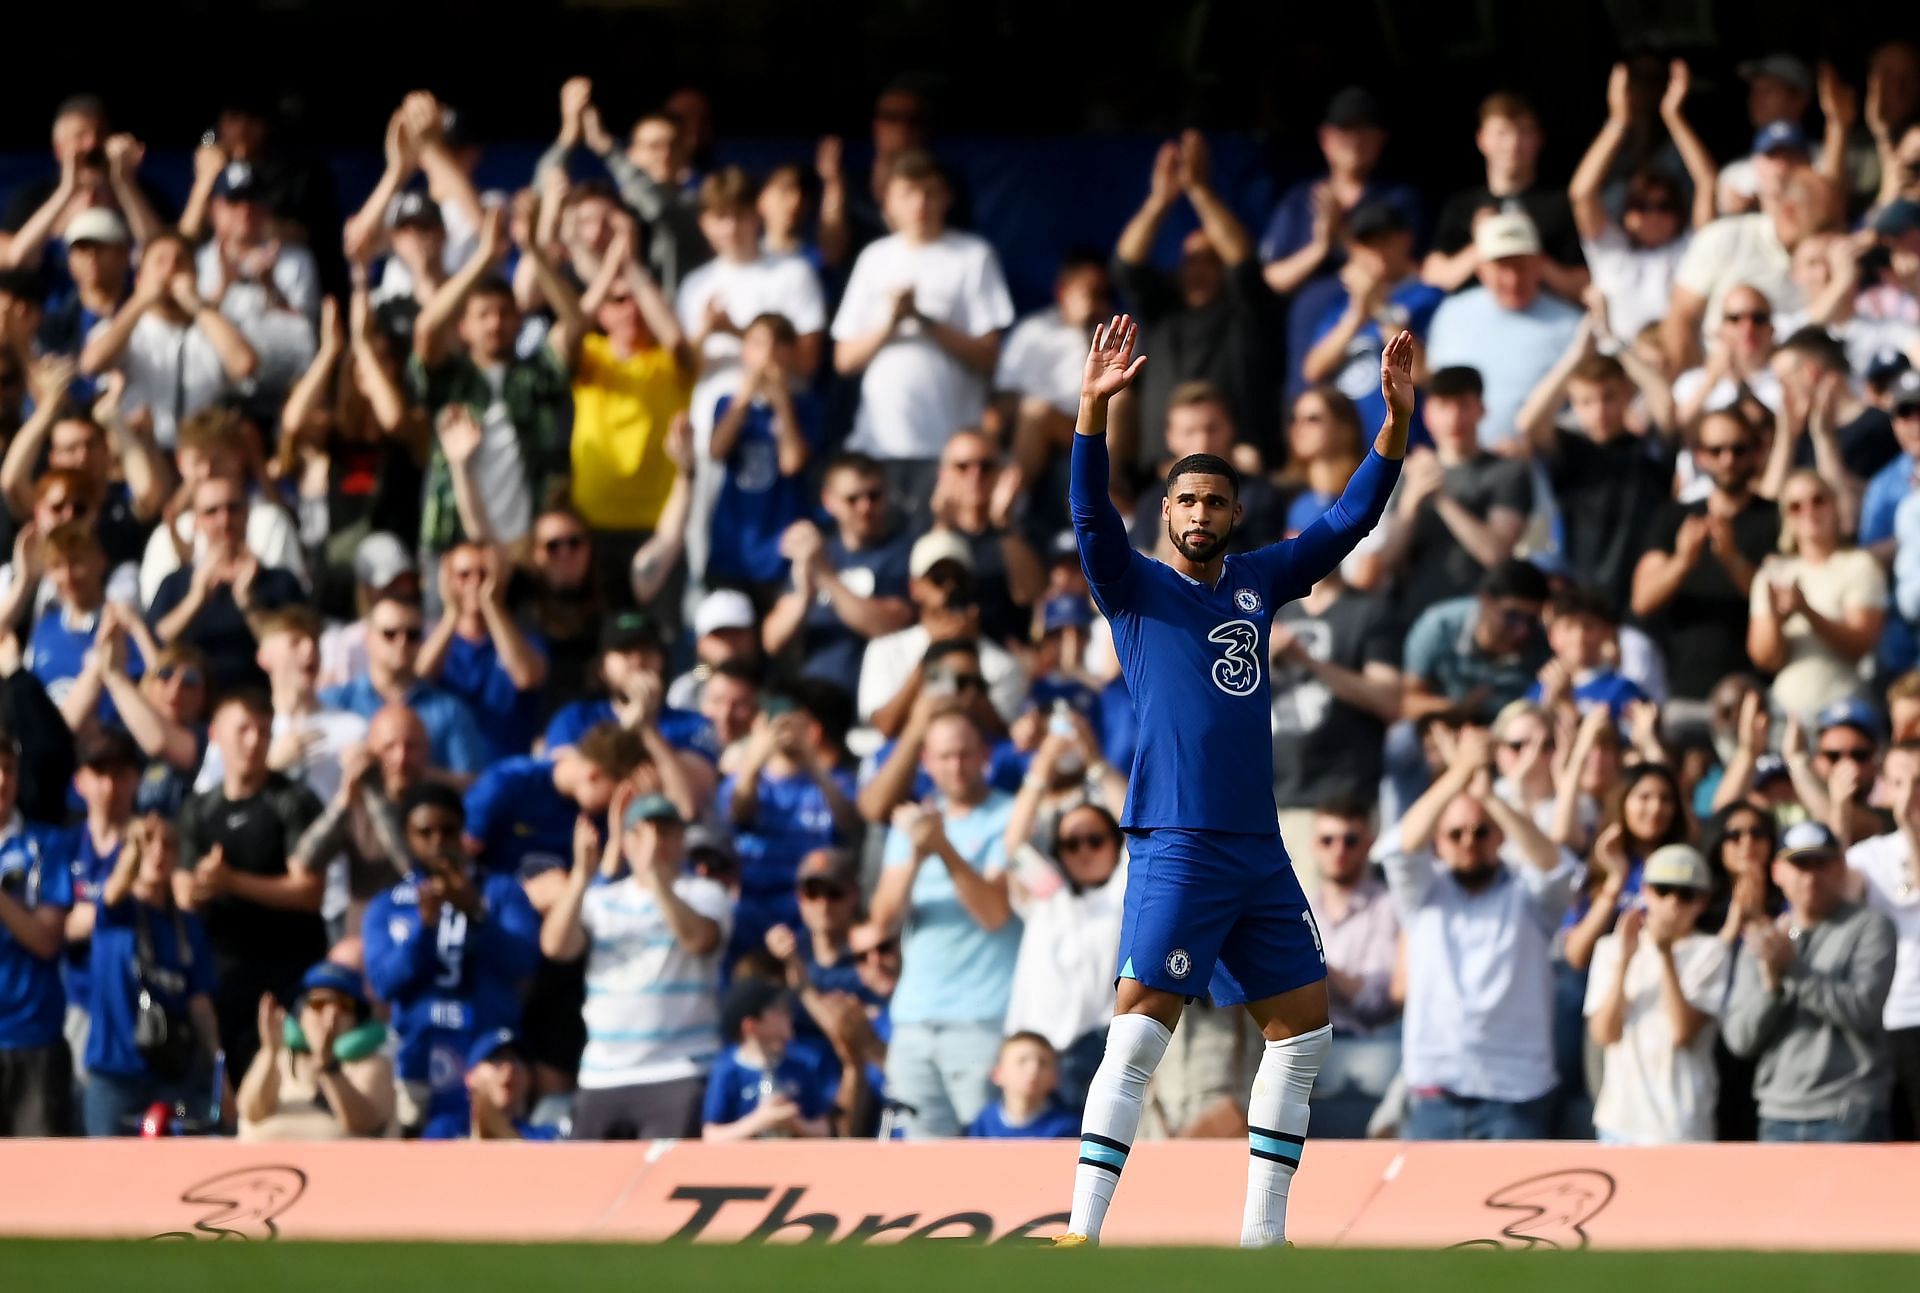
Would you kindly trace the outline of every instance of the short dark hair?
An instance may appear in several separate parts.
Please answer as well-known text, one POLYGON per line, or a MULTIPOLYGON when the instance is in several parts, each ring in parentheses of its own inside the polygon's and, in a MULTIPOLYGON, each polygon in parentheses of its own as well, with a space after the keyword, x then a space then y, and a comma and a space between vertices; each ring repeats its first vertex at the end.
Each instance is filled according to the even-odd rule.
POLYGON ((1510 598, 1537 603, 1546 603, 1550 591, 1546 576, 1535 566, 1529 562, 1515 558, 1510 558, 1491 568, 1483 578, 1480 591, 1486 596, 1493 598, 1510 598))
POLYGON ((438 808, 452 814, 464 825, 467 819, 464 803, 459 793, 443 783, 427 780, 423 780, 409 787, 403 795, 399 806, 402 823, 415 810, 422 807, 438 808))
POLYGON ((824 467, 823 478, 842 471, 850 472, 867 477, 882 476, 884 474, 878 461, 869 454, 858 451, 843 451, 830 458, 824 467))
POLYGON ((576 753, 595 765, 613 781, 624 780, 640 767, 652 762, 641 736, 610 719, 591 726, 579 739, 574 747, 576 753))
POLYGON ((757 656, 752 658, 738 657, 723 661, 711 668, 709 677, 722 676, 760 688, 765 684, 765 670, 762 662, 757 656))
POLYGON ((1316 814, 1344 820, 1372 820, 1373 806, 1361 797, 1351 794, 1334 794, 1323 799, 1313 808, 1316 814))
POLYGON ((44 307, 50 291, 44 275, 39 269, 19 268, 0 270, 0 295, 8 296, 18 301, 44 307))
POLYGON ((1484 397, 1484 382, 1478 369, 1467 366, 1453 366, 1439 369, 1430 375, 1427 394, 1433 398, 1460 398, 1470 395, 1476 397, 1484 397))
POLYGON ((1110 259, 1106 253, 1088 244, 1075 244, 1062 255, 1056 273, 1056 281, 1083 270, 1098 270, 1105 274, 1110 259))
POLYGON ((1548 604, 1553 617, 1582 616, 1592 618, 1613 626, 1618 626, 1619 617, 1612 604, 1607 598, 1594 589, 1577 585, 1568 585, 1553 593, 1548 604))
POLYGON ((1781 343, 1780 349, 1791 352, 1818 365, 1827 372, 1849 374, 1851 369, 1845 346, 1827 330, 1817 325, 1809 325, 1796 330, 1781 343))
POLYGON ((1166 407, 1168 411, 1206 404, 1215 405, 1230 413, 1230 407, 1225 393, 1219 385, 1205 379, 1193 379, 1181 382, 1172 389, 1167 398, 1166 407))
POLYGON ((917 148, 909 148, 896 155, 888 175, 888 182, 901 181, 916 184, 935 182, 945 183, 945 174, 938 162, 930 152, 917 148))
POLYGON ((273 712, 270 696, 263 688, 252 685, 240 685, 219 696, 209 709, 209 714, 214 716, 231 707, 240 707, 257 716, 271 720, 273 712))
POLYGON ((479 279, 470 290, 462 307, 464 313, 465 304, 483 297, 492 296, 503 297, 511 304, 517 305, 511 286, 507 279, 496 273, 488 273, 479 279))
POLYGON ((1569 381, 1596 385, 1612 382, 1630 382, 1630 377, 1617 357, 1595 353, 1585 357, 1576 364, 1569 374, 1569 381))
POLYGON ((742 335, 757 329, 765 329, 771 332, 775 343, 790 345, 797 344, 798 334, 793 323, 785 315, 778 312, 769 311, 756 315, 742 330, 742 335))
POLYGON ((997 1054, 1005 1054, 1008 1049, 1017 1044, 1025 1043, 1038 1045, 1042 1047, 1057 1060, 1059 1054, 1057 1049, 1047 1037, 1037 1031, 1029 1030, 1021 1030, 1007 1036, 1002 1041, 997 1054))
POLYGON ((1240 484, 1238 471, 1228 461, 1215 455, 1200 453, 1187 455, 1173 464, 1166 478, 1166 488, 1169 495, 1173 492, 1174 483, 1182 476, 1193 474, 1219 476, 1228 481, 1233 494, 1237 499, 1240 484))
POLYGON ((971 638, 953 638, 930 643, 922 657, 922 669, 930 667, 949 656, 957 654, 969 654, 978 658, 981 650, 979 642, 971 638))
POLYGON ((99 95, 84 92, 71 95, 60 102, 54 115, 55 120, 71 116, 88 116, 104 122, 108 116, 105 102, 99 95))

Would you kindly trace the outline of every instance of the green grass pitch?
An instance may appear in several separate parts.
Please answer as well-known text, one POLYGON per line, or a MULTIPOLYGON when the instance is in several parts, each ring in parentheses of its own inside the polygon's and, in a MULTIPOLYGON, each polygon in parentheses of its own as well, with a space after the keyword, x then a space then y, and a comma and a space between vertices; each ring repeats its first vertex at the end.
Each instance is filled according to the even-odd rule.
POLYGON ((720 1290, 849 1293, 1107 1293, 1300 1289, 1378 1293, 1503 1293, 1515 1289, 1553 1293, 1698 1293, 1721 1288, 1753 1293, 1799 1290, 1862 1293, 1920 1288, 1920 1257, 1834 1254, 1292 1251, 1243 1254, 1232 1250, 983 1248, 934 1242, 888 1247, 375 1244, 0 1241, 0 1285, 10 1289, 140 1290, 144 1293, 248 1293, 367 1290, 383 1293, 472 1293, 483 1289, 716 1293, 720 1290))

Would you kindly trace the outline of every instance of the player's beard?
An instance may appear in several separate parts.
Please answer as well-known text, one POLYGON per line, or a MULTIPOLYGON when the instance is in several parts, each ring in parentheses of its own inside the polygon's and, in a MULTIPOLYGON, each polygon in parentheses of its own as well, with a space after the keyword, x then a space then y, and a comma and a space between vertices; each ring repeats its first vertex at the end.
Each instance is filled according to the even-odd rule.
POLYGON ((1217 537, 1216 541, 1203 550, 1189 544, 1183 536, 1175 531, 1173 521, 1169 518, 1167 524, 1167 535, 1174 548, 1186 559, 1197 564, 1205 564, 1224 550, 1233 532, 1233 524, 1231 520, 1225 533, 1217 537))

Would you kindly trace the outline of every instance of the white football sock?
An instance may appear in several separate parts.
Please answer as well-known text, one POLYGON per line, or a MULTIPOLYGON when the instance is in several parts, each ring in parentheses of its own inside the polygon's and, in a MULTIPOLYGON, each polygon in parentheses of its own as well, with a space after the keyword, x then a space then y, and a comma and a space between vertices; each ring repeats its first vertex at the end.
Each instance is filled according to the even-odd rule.
POLYGON ((1331 1026, 1324 1026, 1314 1031, 1279 1041, 1267 1041, 1253 1086, 1248 1111, 1250 1159, 1241 1243, 1244 1248, 1277 1245, 1285 1241, 1286 1211, 1291 1180, 1297 1170, 1309 1121, 1309 1099, 1313 1082, 1330 1048, 1331 1026))
POLYGON ((1090 1085, 1084 1115, 1079 1164, 1075 1174, 1069 1231, 1096 1242, 1137 1130, 1150 1077, 1163 1056, 1173 1034, 1146 1014, 1123 1014, 1112 1019, 1103 1059, 1090 1085))

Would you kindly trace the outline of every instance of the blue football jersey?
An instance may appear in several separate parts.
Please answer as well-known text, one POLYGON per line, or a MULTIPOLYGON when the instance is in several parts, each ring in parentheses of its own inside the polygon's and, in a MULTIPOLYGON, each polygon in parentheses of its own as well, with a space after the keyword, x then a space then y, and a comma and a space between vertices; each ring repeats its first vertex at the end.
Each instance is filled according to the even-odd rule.
POLYGON ((1277 607, 1303 596, 1339 564, 1377 523, 1399 474, 1400 462, 1370 451, 1333 507, 1297 536, 1247 553, 1227 555, 1217 582, 1209 588, 1134 550, 1108 495, 1108 455, 1105 437, 1075 435, 1071 458, 1070 503, 1082 564, 1097 605, 1110 622, 1114 645, 1139 720, 1123 827, 1144 830, 1169 827, 1267 836, 1277 832, 1270 726, 1269 628, 1277 607))

